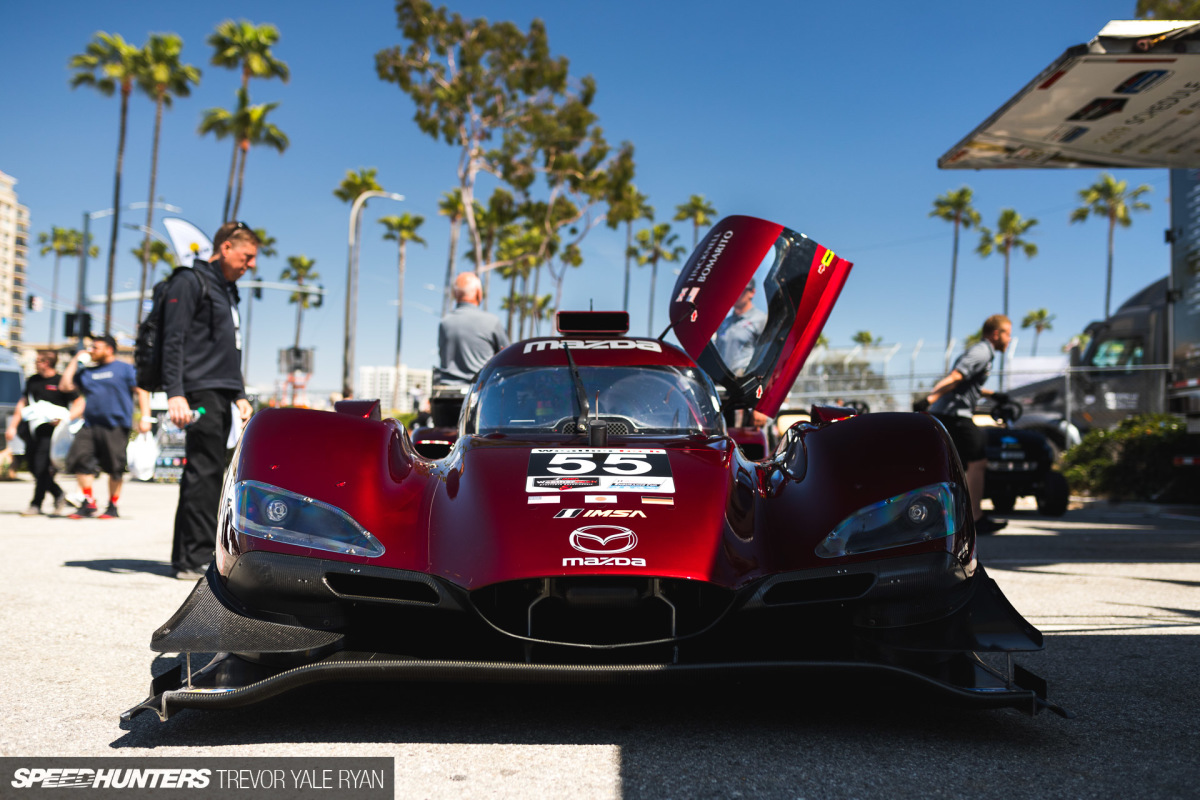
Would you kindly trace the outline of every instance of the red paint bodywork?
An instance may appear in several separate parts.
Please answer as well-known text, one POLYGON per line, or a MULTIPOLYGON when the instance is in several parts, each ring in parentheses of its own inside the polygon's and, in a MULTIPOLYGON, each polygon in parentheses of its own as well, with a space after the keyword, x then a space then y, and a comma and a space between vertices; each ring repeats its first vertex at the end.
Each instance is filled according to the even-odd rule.
MULTIPOLYGON (((950 551, 965 567, 973 561, 973 532, 964 526, 954 538, 841 559, 818 558, 813 549, 840 521, 864 506, 920 486, 964 479, 943 428, 925 414, 875 414, 818 425, 798 423, 790 447, 770 461, 746 461, 728 436, 652 438, 633 436, 610 439, 609 447, 660 447, 667 451, 676 488, 671 506, 644 504, 639 493, 620 493, 616 503, 586 504, 584 492, 560 492, 558 503, 529 504, 524 482, 531 449, 538 447, 587 447, 583 436, 463 437, 444 461, 426 461, 413 451, 406 432, 392 420, 378 422, 345 414, 291 409, 261 411, 250 423, 231 474, 234 480, 256 480, 310 496, 345 510, 386 546, 379 558, 339 555, 240 535, 223 514, 217 567, 226 576, 239 553, 258 549, 431 573, 469 590, 509 580, 574 574, 633 575, 693 579, 735 589, 762 575, 929 552, 950 551), (578 555, 567 543, 572 530, 588 524, 617 524, 638 534, 636 554, 647 566, 563 567, 563 559, 578 555), (554 518, 564 508, 641 513, 632 517, 554 518)), ((631 364, 637 351, 582 351, 574 355, 583 367, 624 357, 631 364)), ((664 361, 683 357, 667 346, 664 361)))
MULTIPOLYGON (((406 431, 393 420, 378 421, 378 404, 368 400, 338 403, 338 413, 285 409, 263 411, 250 422, 226 481, 226 499, 235 481, 254 480, 311 497, 344 510, 386 547, 380 557, 347 556, 245 536, 235 529, 227 505, 223 507, 218 540, 218 570, 226 577, 242 552, 263 550, 428 573, 469 590, 515 580, 582 574, 626 575, 696 580, 735 590, 765 575, 925 553, 949 552, 970 572, 974 567, 974 531, 966 522, 954 537, 841 559, 818 558, 814 548, 842 521, 862 508, 909 490, 941 482, 965 483, 951 444, 942 427, 926 415, 882 414, 845 418, 833 411, 793 427, 775 456, 759 462, 747 460, 729 434, 610 437, 609 448, 660 448, 666 451, 675 488, 669 505, 644 502, 640 492, 617 492, 615 502, 585 502, 587 492, 527 492, 526 479, 533 448, 588 446, 585 435, 468 435, 464 426, 448 457, 433 462, 416 453, 406 431), (572 532, 585 525, 611 525, 632 530, 638 538, 633 555, 644 564, 581 566, 569 562, 580 554, 569 545, 572 532), (574 507, 589 516, 555 516, 574 507), (558 502, 529 503, 533 496, 557 498, 558 502)), ((779 246, 812 258, 796 305, 797 317, 766 380, 760 408, 777 408, 827 317, 851 265, 815 243, 765 220, 734 216, 716 224, 687 266, 672 298, 672 314, 688 313, 675 329, 688 353, 662 341, 600 334, 540 338, 515 343, 496 355, 483 371, 512 366, 565 366, 567 345, 579 367, 656 365, 695 370, 694 353, 704 348, 762 258, 784 233, 794 236, 779 246)))

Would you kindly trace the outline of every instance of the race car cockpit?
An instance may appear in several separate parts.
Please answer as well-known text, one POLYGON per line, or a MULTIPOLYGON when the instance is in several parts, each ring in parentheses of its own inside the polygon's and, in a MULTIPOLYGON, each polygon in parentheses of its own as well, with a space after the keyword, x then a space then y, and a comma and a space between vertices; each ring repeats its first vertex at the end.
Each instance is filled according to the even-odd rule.
POLYGON ((724 430, 713 384, 699 370, 662 365, 579 367, 578 372, 589 409, 583 409, 571 373, 571 367, 565 363, 551 366, 507 366, 494 368, 484 379, 467 413, 466 434, 573 434, 581 432, 579 420, 590 415, 605 421, 611 435, 713 435, 724 430))

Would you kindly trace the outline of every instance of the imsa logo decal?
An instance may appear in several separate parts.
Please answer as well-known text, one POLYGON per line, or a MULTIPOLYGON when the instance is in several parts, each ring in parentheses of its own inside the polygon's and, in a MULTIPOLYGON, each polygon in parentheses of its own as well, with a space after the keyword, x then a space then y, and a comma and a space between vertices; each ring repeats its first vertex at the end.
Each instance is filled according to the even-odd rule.
POLYGON ((635 509, 593 509, 571 508, 559 510, 553 517, 571 519, 579 517, 604 517, 627 518, 646 518, 645 512, 635 509))

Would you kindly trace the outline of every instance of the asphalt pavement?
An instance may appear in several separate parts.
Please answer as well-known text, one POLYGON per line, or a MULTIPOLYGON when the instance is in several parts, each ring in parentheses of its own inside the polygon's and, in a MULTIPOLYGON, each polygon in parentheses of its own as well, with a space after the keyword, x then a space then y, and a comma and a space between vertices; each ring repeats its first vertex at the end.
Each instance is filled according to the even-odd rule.
POLYGON ((149 651, 149 634, 183 602, 192 584, 173 579, 168 562, 176 486, 131 483, 122 498, 120 520, 78 520, 18 516, 32 492, 30 482, 0 483, 0 619, 6 634, 0 662, 0 756, 387 756, 395 759, 396 797, 754 798, 1185 798, 1200 792, 1200 509, 1095 504, 1053 520, 1019 507, 1005 532, 981 540, 980 556, 1016 608, 1046 633, 1046 650, 1017 660, 1047 680, 1052 699, 1076 714, 1074 719, 955 707, 899 686, 812 680, 743 681, 670 688, 559 688, 440 685, 337 685, 303 689, 245 709, 222 712, 182 711, 165 723, 148 713, 121 725, 117 715, 146 698, 150 679, 176 662, 149 651))

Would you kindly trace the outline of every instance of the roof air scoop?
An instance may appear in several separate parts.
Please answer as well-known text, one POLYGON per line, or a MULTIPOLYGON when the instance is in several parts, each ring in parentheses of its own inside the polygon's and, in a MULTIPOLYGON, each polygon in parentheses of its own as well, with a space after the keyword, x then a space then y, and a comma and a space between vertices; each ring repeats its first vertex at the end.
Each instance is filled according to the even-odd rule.
POLYGON ((556 328, 561 335, 625 335, 629 329, 629 314, 624 311, 558 311, 556 315, 556 328))

